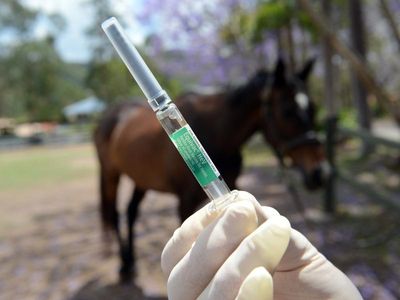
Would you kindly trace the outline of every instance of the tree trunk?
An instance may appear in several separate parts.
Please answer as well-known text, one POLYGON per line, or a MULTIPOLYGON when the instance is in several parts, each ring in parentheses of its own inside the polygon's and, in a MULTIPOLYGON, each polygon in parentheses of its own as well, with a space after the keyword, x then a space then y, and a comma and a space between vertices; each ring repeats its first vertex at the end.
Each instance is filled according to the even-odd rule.
POLYGON ((285 61, 287 68, 288 74, 293 74, 295 71, 295 65, 294 48, 293 43, 292 30, 291 26, 286 26, 276 31, 277 49, 277 53, 278 57, 282 57, 285 61))
MULTIPOLYGON (((333 53, 332 48, 329 37, 325 34, 322 38, 322 44, 324 71, 324 91, 325 105, 327 112, 327 117, 335 116, 337 113, 337 107, 335 99, 335 92, 334 83, 333 76, 334 78, 333 69, 332 59, 333 53)), ((331 0, 322 0, 322 8, 326 18, 328 26, 332 31, 331 24, 331 0)))
POLYGON ((289 23, 285 28, 286 37, 287 47, 286 46, 287 52, 287 63, 289 72, 292 74, 295 72, 296 66, 295 54, 294 47, 294 43, 292 29, 292 25, 290 21, 289 23))
MULTIPOLYGON (((350 31, 352 49, 358 56, 362 63, 366 65, 366 45, 365 38, 364 15, 362 5, 360 0, 349 0, 349 7, 350 31)), ((357 111, 358 123, 360 128, 369 132, 371 128, 371 115, 367 100, 367 93, 362 83, 356 73, 352 69, 352 82, 353 100, 357 111)), ((362 154, 366 154, 370 152, 371 145, 364 140, 363 145, 362 154)))
POLYGON ((282 29, 278 29, 275 31, 276 45, 277 57, 281 56, 285 57, 284 56, 282 53, 282 52, 284 48, 284 43, 283 38, 282 29))
POLYGON ((389 113, 394 113, 394 115, 400 115, 400 107, 399 103, 391 99, 383 88, 377 83, 368 67, 362 62, 358 56, 354 53, 340 40, 336 36, 325 22, 325 16, 321 15, 321 13, 317 13, 312 7, 309 0, 298 0, 300 5, 309 16, 311 20, 321 33, 325 35, 329 38, 330 43, 336 52, 348 61, 363 83, 365 87, 381 101, 389 113))
MULTIPOLYGON (((324 69, 324 90, 325 106, 327 111, 326 122, 326 158, 329 163, 331 170, 325 184, 325 195, 324 210, 329 213, 334 213, 336 209, 336 184, 335 144, 335 137, 337 121, 337 110, 335 89, 334 82, 334 71, 332 61, 333 52, 328 35, 323 35, 321 42, 322 42, 322 46, 324 69)), ((330 30, 332 30, 331 13, 331 0, 322 0, 322 9, 327 19, 325 19, 330 30)))
POLYGON ((380 5, 382 13, 386 20, 390 29, 391 29, 393 36, 396 41, 399 52, 400 50, 400 32, 397 26, 396 21, 392 13, 391 12, 386 0, 380 0, 380 5))
POLYGON ((301 50, 301 55, 299 63, 299 65, 304 65, 308 58, 309 58, 308 47, 308 43, 307 36, 305 30, 301 27, 299 27, 299 28, 301 35, 301 40, 300 44, 301 50))

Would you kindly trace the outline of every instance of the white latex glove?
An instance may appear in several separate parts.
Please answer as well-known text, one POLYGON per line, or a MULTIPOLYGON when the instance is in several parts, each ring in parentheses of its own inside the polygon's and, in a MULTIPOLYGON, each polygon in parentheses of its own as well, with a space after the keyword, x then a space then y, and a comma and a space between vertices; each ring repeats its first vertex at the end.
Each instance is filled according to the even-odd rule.
POLYGON ((165 247, 162 256, 162 269, 168 277, 168 296, 169 300, 214 299, 247 299, 251 300, 284 299, 362 299, 358 291, 348 278, 313 247, 311 243, 300 233, 290 228, 288 220, 271 207, 261 207, 252 195, 246 192, 239 192, 237 201, 223 211, 210 212, 207 206, 198 211, 185 221, 176 231, 165 247))

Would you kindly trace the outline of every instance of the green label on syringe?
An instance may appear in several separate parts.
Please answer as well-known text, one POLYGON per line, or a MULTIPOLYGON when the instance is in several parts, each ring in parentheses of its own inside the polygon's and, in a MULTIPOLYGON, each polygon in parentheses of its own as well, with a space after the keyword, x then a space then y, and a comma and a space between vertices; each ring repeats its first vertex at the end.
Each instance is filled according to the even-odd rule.
POLYGON ((179 152, 201 186, 205 186, 214 180, 218 178, 219 173, 209 157, 189 126, 190 125, 186 125, 173 133, 170 137, 179 152))

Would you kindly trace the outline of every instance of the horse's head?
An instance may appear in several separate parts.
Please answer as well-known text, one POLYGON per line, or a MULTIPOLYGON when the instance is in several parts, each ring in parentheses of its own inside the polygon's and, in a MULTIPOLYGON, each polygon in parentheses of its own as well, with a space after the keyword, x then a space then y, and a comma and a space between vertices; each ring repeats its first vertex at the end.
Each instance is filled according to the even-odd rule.
POLYGON ((287 77, 284 62, 280 59, 277 64, 274 73, 270 75, 269 82, 265 87, 262 97, 261 113, 262 112, 261 125, 263 133, 267 141, 273 148, 281 162, 287 166, 295 167, 301 171, 305 185, 309 189, 315 189, 323 185, 326 172, 324 151, 321 143, 318 139, 315 133, 315 105, 308 94, 307 87, 307 79, 311 72, 314 61, 312 60, 308 61, 300 72, 287 77))

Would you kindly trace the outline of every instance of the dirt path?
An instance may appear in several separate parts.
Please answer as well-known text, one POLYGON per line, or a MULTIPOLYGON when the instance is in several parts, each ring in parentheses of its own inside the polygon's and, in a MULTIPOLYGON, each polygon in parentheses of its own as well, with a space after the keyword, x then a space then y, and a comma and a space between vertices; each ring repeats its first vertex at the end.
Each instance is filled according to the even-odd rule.
MULTIPOLYGON (((116 284, 118 263, 116 255, 104 257, 100 240, 97 210, 97 189, 94 177, 70 182, 61 186, 26 191, 0 192, 0 299, 165 299, 165 283, 160 270, 159 259, 163 246, 178 224, 175 212, 176 200, 172 195, 149 192, 141 208, 141 216, 136 226, 138 266, 139 274, 134 284, 122 286, 116 284)), ((262 203, 276 207, 280 212, 288 216, 294 227, 303 231, 327 256, 344 270, 361 289, 366 299, 395 299, 400 297, 400 250, 399 229, 392 226, 399 223, 397 216, 367 202, 360 196, 356 195, 345 188, 340 188, 341 213, 336 221, 320 218, 319 207, 319 195, 307 195, 302 193, 311 223, 307 225, 295 208, 283 184, 276 179, 273 164, 267 169, 253 168, 246 170, 239 180, 239 186, 243 189, 253 192, 262 203)), ((129 197, 131 187, 128 181, 124 180, 120 195, 124 200, 129 197)), ((127 202, 121 201, 121 209, 127 202)))

